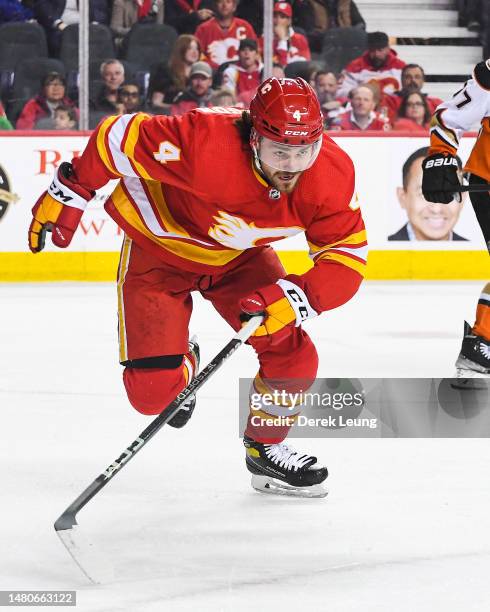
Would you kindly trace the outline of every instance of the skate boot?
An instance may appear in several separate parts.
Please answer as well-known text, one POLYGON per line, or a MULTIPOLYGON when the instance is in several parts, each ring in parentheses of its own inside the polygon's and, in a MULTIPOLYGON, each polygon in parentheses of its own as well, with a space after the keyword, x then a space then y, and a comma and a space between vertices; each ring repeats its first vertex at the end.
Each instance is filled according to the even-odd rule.
POLYGON ((309 455, 299 453, 284 443, 276 444, 263 444, 245 436, 244 443, 246 450, 246 467, 252 474, 252 486, 258 491, 268 493, 302 497, 325 497, 328 493, 321 483, 328 477, 328 468, 316 465, 317 458, 309 455))
POLYGON ((452 385, 454 388, 483 389, 487 389, 490 381, 490 342, 482 337, 478 336, 474 334, 470 325, 465 320, 464 325, 464 334, 461 351, 456 362, 456 380, 453 380, 452 385), (488 379, 488 381, 484 381, 480 379, 488 379))
MULTIPOLYGON (((191 417, 196 404, 196 396, 192 395, 182 406, 180 409, 167 424, 175 428, 181 428, 188 422, 191 417)), ((199 370, 200 354, 199 346, 197 342, 197 338, 194 335, 189 342, 189 352, 184 356, 184 360, 188 360, 187 367, 191 373, 189 382, 195 377, 199 370)))

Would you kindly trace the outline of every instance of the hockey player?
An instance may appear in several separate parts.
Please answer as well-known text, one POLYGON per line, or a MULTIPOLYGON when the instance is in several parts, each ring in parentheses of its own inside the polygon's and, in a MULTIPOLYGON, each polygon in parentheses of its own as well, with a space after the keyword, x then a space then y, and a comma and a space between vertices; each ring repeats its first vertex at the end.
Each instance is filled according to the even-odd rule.
MULTIPOLYGON (((354 169, 350 158, 323 132, 320 106, 312 88, 303 79, 272 79, 265 80, 252 101, 250 112, 219 108, 194 110, 180 117, 150 116, 142 113, 106 118, 93 133, 82 156, 59 166, 52 183, 35 204, 29 234, 29 248, 35 253, 43 249, 46 230, 52 227, 52 242, 59 247, 67 247, 94 192, 112 179, 121 179, 104 208, 125 232, 118 273, 120 363, 124 366, 123 379, 130 403, 143 414, 160 414, 195 374, 198 358, 196 347, 188 345, 188 325, 192 307, 191 291, 199 291, 235 330, 241 327, 241 314, 263 312, 267 317, 250 341, 261 365, 253 386, 254 396, 280 390, 295 392, 305 390, 316 377, 318 358, 313 343, 301 326, 303 321, 347 302, 356 293, 364 273, 366 257, 366 233, 354 190, 354 169), (269 243, 305 231, 315 266, 303 275, 287 275, 269 243)), ((249 418, 244 439, 248 467, 262 487, 272 486, 273 477, 300 496, 325 495, 315 489, 327 476, 327 469, 318 465, 315 457, 298 453, 283 443, 298 408, 289 412, 283 424, 271 426, 265 421, 285 410, 283 406, 265 404, 249 418)), ((181 410, 172 425, 183 426, 192 413, 194 400, 187 411, 181 410)))
MULTIPOLYGON (((422 192, 427 201, 447 204, 452 201, 460 188, 456 155, 462 134, 480 122, 481 126, 480 133, 464 169, 470 173, 469 185, 484 184, 490 181, 490 59, 476 65, 472 77, 450 100, 439 105, 433 117, 431 127, 431 142, 428 156, 423 163, 423 175, 422 192)), ((462 348, 456 363, 458 378, 490 377, 490 283, 487 283, 482 292, 477 306, 476 321, 473 328, 465 321, 462 348)), ((490 192, 471 192, 470 198, 490 254, 490 192)))

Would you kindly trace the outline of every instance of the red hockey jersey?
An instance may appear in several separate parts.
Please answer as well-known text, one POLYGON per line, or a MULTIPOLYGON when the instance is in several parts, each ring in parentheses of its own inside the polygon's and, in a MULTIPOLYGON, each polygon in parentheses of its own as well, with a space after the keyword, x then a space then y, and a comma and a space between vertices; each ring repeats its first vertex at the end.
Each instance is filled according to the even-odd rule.
POLYGON ((363 221, 354 191, 354 169, 350 158, 325 134, 318 159, 312 167, 303 173, 291 195, 281 194, 272 188, 256 170, 248 143, 243 142, 235 123, 241 111, 215 108, 194 110, 180 117, 150 116, 142 113, 112 117, 103 121, 92 135, 82 156, 73 160, 76 178, 86 189, 98 189, 114 177, 122 179, 105 206, 108 213, 140 247, 180 268, 205 274, 233 267, 253 254, 253 249, 304 231, 316 266, 304 275, 307 296, 315 310, 320 311, 341 305, 356 292, 365 269, 367 243, 363 221))
POLYGON ((238 60, 238 49, 240 40, 247 38, 256 40, 257 37, 253 28, 247 21, 239 18, 234 18, 229 28, 225 30, 220 26, 216 18, 212 18, 201 24, 196 30, 195 35, 198 39, 202 50, 206 56, 206 59, 214 69, 225 62, 234 61, 238 60))

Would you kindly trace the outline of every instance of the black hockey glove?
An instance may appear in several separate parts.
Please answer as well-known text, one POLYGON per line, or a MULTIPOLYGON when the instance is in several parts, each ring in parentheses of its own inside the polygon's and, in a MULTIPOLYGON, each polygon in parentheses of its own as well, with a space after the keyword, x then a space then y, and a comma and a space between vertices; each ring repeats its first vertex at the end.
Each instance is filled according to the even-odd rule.
POLYGON ((461 195, 458 191, 461 186, 458 175, 458 164, 455 156, 438 153, 425 158, 422 165, 423 169, 422 191, 425 199, 430 202, 447 204, 454 200, 461 201, 461 195))

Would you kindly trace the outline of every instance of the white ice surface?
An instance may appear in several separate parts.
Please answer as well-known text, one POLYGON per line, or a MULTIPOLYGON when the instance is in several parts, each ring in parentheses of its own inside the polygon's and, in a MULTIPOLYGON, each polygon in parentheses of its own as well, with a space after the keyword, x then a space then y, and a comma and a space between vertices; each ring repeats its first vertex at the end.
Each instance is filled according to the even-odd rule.
MULTIPOLYGON (((117 355, 115 287, 107 284, 0 285, 0 428, 1 434, 0 589, 77 589, 79 611, 288 611, 458 612, 490 610, 490 449, 488 440, 403 439, 295 440, 294 445, 315 453, 330 467, 329 496, 323 500, 285 499, 262 495, 251 489, 237 430, 236 398, 239 376, 253 377, 257 366, 252 349, 244 348, 201 390, 194 418, 183 431, 164 428, 114 480, 77 516, 81 526, 105 558, 112 561, 117 581, 96 587, 88 585, 54 533, 52 524, 59 514, 143 429, 149 421, 131 409, 125 397, 117 355)), ((353 302, 306 324, 321 353, 320 376, 450 377, 460 344, 463 317, 473 322, 475 304, 483 283, 366 283, 353 302)), ((231 333, 209 305, 197 298, 191 329, 199 334, 204 363, 212 357, 231 333)))

